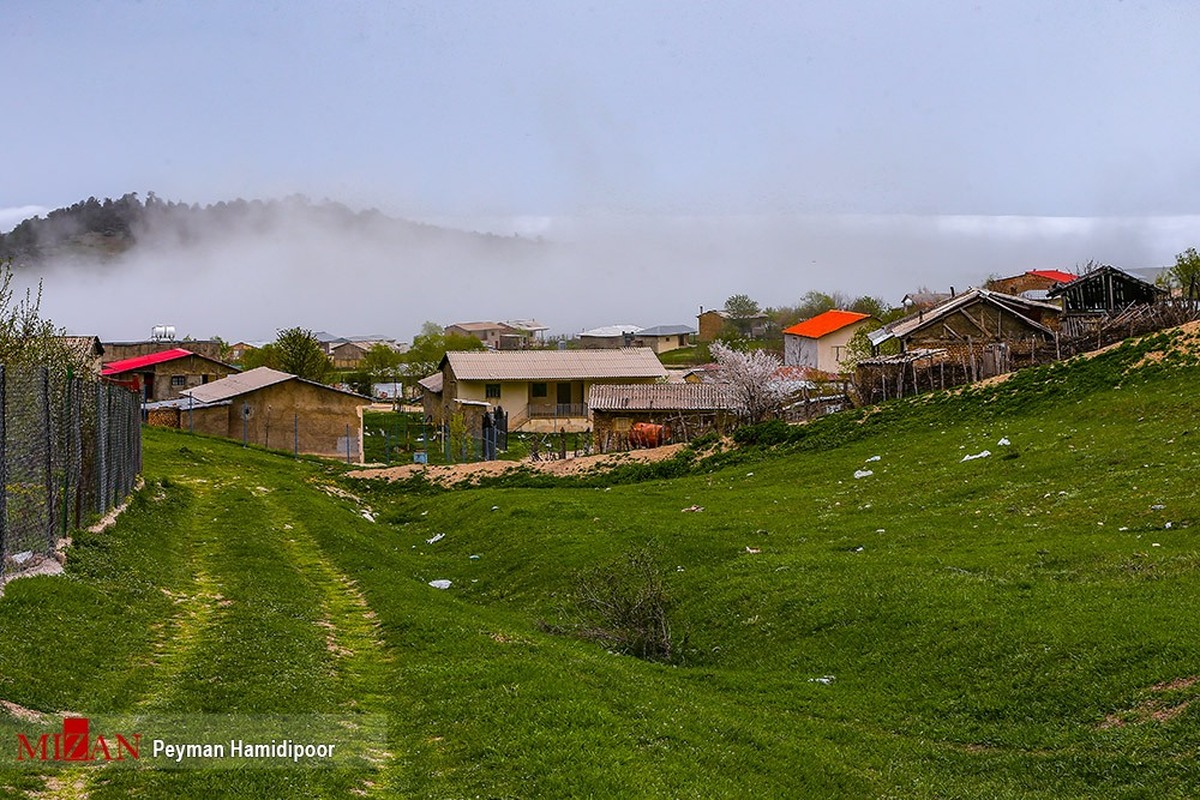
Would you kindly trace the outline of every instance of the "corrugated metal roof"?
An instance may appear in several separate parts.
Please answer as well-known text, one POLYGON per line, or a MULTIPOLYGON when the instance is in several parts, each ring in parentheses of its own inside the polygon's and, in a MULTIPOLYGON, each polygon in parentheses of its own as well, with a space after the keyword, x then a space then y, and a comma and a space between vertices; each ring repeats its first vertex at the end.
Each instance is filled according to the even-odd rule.
POLYGON ((444 377, 442 372, 436 372, 418 381, 418 385, 432 393, 441 393, 443 390, 443 383, 444 377))
POLYGON ((620 337, 627 333, 636 333, 641 331, 641 326, 629 324, 613 324, 615 325, 603 326, 584 331, 579 334, 580 337, 611 338, 620 337))
POLYGON ((181 395, 193 397, 203 403, 213 403, 239 396, 266 387, 291 380, 297 380, 329 391, 356 397, 370 403, 371 398, 306 379, 284 372, 266 367, 259 367, 254 369, 180 392, 181 395))
POLYGON ((107 376, 140 369, 162 363, 194 355, 191 351, 180 348, 175 348, 144 356, 136 357, 112 362, 103 366, 102 375, 107 376))
MULTIPOLYGON (((883 336, 878 341, 883 341, 893 336, 902 338, 921 328, 976 302, 983 302, 1000 308, 1021 318, 1029 325, 1048 334, 1052 332, 1047 328, 1023 315, 1031 311, 1040 310, 1061 313, 1061 309, 1056 305, 978 288, 972 288, 933 308, 910 315, 885 327, 890 336, 883 336)), ((873 343, 878 343, 874 337, 870 337, 873 343)))
POLYGON ((638 336, 663 336, 686 335, 696 334, 696 330, 693 326, 683 325, 661 325, 635 331, 638 336))
POLYGON ((442 363, 449 362, 454 375, 461 380, 574 380, 666 377, 666 370, 650 348, 620 348, 605 350, 536 350, 514 351, 456 351, 447 353, 442 363))
POLYGON ((783 333, 807 338, 818 339, 857 322, 870 318, 870 315, 836 309, 824 312, 804 321, 785 329, 783 333))
POLYGON ((668 384, 601 384, 593 386, 589 394, 588 404, 593 411, 708 410, 737 410, 740 406, 733 386, 729 384, 706 383, 672 383, 668 384))
POLYGON ((1078 276, 1058 270, 1030 270, 1026 273, 1028 274, 1062 283, 1068 283, 1074 280, 1078 276))

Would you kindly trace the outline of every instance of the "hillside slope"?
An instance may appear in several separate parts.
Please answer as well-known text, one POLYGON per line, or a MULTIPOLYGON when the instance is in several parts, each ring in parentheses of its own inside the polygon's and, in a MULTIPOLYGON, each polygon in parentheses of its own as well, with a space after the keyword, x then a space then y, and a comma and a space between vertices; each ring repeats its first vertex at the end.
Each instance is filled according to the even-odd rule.
MULTIPOLYGON (((578 476, 504 475, 467 489, 346 479, 340 469, 170 432, 147 430, 147 489, 111 534, 80 538, 63 578, 33 578, 12 583, 0 605, 0 699, 41 713, 160 711, 378 713, 389 718, 388 755, 372 770, 156 771, 83 770, 69 775, 91 796, 240 796, 302 791, 312 796, 705 797, 1190 797, 1200 792, 1196 763, 1200 729, 1200 587, 1196 331, 1166 333, 1087 359, 1021 373, 1004 384, 886 405, 873 413, 832 417, 803 428, 764 427, 745 432, 741 449, 578 476), (570 628, 579 572, 644 550, 665 576, 679 657, 667 665, 610 653, 602 645, 546 631, 570 628)), ((10 768, 0 772, 0 798, 64 785, 63 778, 10 768)))

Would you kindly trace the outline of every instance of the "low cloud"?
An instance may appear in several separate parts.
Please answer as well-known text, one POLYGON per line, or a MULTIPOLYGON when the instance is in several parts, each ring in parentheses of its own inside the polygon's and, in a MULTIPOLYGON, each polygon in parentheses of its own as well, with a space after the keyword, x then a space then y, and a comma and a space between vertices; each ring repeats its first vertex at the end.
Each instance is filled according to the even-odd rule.
POLYGON ((447 234, 431 229, 427 235, 398 235, 385 225, 343 227, 305 223, 198 240, 189 244, 144 242, 116 262, 51 265, 22 275, 28 283, 44 280, 43 309, 59 326, 111 340, 144 338, 155 324, 174 324, 180 336, 270 339, 278 328, 295 325, 347 335, 382 333, 409 340, 427 319, 446 324, 456 321, 535 318, 562 334, 620 321, 643 325, 694 323, 699 307, 719 307, 730 294, 746 293, 765 306, 794 304, 810 289, 879 296, 891 304, 919 286, 967 288, 988 278, 1038 268, 1072 269, 1092 259, 1129 268, 1172 264, 1174 254, 1195 243, 1198 217, 1090 218, 757 215, 702 217, 547 217, 456 221, 459 228, 508 234, 488 237, 447 234))

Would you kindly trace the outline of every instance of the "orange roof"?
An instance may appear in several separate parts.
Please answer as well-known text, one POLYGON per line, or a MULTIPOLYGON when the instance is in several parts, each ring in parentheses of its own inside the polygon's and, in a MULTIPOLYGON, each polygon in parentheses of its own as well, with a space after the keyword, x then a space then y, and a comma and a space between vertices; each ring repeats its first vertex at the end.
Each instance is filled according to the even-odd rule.
POLYGON ((785 329, 782 333, 817 339, 857 322, 868 319, 871 315, 841 310, 830 310, 785 329))
POLYGON ((1069 283, 1075 280, 1078 276, 1058 270, 1029 270, 1028 274, 1034 275, 1061 283, 1069 283))

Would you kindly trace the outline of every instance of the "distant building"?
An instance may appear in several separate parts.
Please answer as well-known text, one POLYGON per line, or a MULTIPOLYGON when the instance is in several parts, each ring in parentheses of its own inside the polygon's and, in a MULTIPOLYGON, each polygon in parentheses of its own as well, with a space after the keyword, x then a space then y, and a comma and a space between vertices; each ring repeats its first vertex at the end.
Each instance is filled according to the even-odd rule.
POLYGON ((482 322, 466 322, 456 323, 445 327, 444 331, 447 335, 454 334, 472 336, 478 339, 491 349, 500 350, 520 349, 529 345, 530 339, 530 333, 525 330, 513 327, 505 323, 499 322, 484 321, 482 322))
POLYGON ((648 347, 658 354, 690 346, 690 338, 697 333, 695 327, 684 325, 661 325, 639 330, 635 333, 633 342, 634 346, 648 347))
POLYGON ((714 341, 727 331, 732 331, 742 336, 754 339, 762 338, 767 332, 770 324, 767 316, 762 314, 745 317, 734 317, 722 310, 714 309, 707 311, 703 311, 697 316, 698 324, 697 340, 702 343, 714 341))
POLYGON ((1077 276, 1073 274, 1057 270, 1030 270, 1020 274, 1004 278, 999 278, 988 281, 986 287, 989 290, 1011 295, 1030 296, 1026 293, 1043 293, 1041 297, 1036 299, 1044 299, 1044 293, 1055 286, 1073 281, 1077 276))
POLYGON ((615 324, 595 328, 581 332, 578 337, 580 346, 586 349, 613 349, 634 346, 635 333, 641 329, 641 325, 623 324, 615 324))

